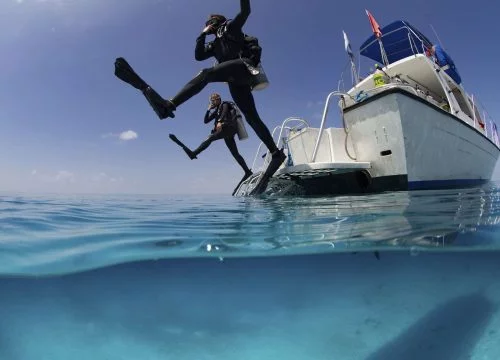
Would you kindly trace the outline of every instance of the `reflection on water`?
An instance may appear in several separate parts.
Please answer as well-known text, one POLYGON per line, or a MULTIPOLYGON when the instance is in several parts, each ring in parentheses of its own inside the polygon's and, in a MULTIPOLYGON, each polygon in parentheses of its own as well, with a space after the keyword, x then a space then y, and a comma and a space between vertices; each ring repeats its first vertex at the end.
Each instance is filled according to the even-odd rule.
POLYGON ((489 187, 454 190, 397 192, 365 196, 346 196, 330 198, 277 198, 264 200, 256 205, 254 201, 247 201, 245 214, 247 218, 240 223, 247 230, 248 224, 268 224, 266 241, 278 248, 290 247, 295 249, 326 244, 338 250, 353 248, 360 250, 374 248, 392 249, 401 247, 435 249, 441 248, 458 249, 463 247, 467 249, 500 249, 500 242, 495 239, 494 234, 500 221, 500 204, 498 190, 494 187, 489 187))
POLYGON ((485 187, 456 190, 400 192, 358 196, 320 197, 273 197, 236 199, 229 197, 159 197, 153 196, 129 197, 0 197, 0 273, 65 273, 132 261, 167 258, 212 257, 223 259, 228 257, 273 256, 319 253, 400 250, 409 250, 413 255, 423 250, 500 250, 500 239, 496 234, 500 220, 498 188, 490 185, 485 187))

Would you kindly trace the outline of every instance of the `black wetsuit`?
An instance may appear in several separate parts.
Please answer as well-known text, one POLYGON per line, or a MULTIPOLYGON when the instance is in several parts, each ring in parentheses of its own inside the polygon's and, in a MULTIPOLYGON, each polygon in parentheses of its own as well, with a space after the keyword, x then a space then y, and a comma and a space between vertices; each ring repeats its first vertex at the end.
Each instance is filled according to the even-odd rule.
POLYGON ((247 174, 251 173, 251 172, 242 156, 239 154, 234 137, 237 132, 237 128, 236 119, 232 119, 231 109, 229 103, 223 103, 211 113, 208 109, 205 115, 204 122, 207 123, 215 119, 215 124, 211 134, 206 140, 202 142, 198 148, 191 153, 196 156, 209 147, 211 143, 217 140, 224 139, 226 145, 235 159, 245 172, 247 174), (222 125, 217 129, 218 124, 222 125))
POLYGON ((244 62, 257 66, 255 59, 247 58, 239 58, 244 44, 244 36, 242 29, 250 13, 250 5, 249 0, 240 0, 241 10, 234 19, 225 24, 227 30, 225 34, 205 45, 206 34, 202 33, 196 40, 195 57, 199 62, 214 56, 219 63, 211 68, 205 68, 182 89, 171 101, 177 107, 201 91, 208 83, 219 82, 227 82, 232 97, 234 101, 244 115, 246 120, 261 140, 272 153, 278 150, 269 130, 260 118, 256 108, 250 84, 252 76, 244 62))

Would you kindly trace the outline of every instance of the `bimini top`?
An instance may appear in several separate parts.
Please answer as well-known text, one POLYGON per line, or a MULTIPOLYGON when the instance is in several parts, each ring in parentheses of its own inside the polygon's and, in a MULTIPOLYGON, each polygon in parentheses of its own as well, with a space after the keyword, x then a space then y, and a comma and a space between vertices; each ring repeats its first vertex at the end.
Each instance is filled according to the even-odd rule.
MULTIPOLYGON (((381 39, 389 64, 412 55, 425 52, 424 48, 429 48, 433 45, 431 41, 419 31, 406 21, 399 20, 381 28, 382 35, 381 39)), ((360 47, 360 54, 371 59, 383 64, 379 43, 375 35, 371 35, 360 47)))

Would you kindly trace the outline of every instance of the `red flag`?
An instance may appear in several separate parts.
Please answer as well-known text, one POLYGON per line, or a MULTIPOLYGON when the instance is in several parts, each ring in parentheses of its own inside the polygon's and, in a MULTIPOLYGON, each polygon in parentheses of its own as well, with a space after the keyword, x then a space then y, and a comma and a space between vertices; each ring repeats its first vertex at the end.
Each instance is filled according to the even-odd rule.
POLYGON ((382 35, 382 33, 379 25, 375 19, 367 9, 366 12, 369 19, 373 32, 377 38, 380 38, 382 35))

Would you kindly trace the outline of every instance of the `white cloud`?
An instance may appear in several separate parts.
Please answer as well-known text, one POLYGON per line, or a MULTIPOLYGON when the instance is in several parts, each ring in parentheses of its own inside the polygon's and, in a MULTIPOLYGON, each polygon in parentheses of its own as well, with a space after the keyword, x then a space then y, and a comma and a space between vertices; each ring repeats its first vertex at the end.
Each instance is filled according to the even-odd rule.
MULTIPOLYGON (((321 120, 323 115, 325 102, 322 100, 318 100, 320 101, 309 101, 305 104, 308 110, 308 115, 305 116, 308 118, 315 121, 320 120, 321 120)), ((330 105, 330 109, 332 109, 333 102, 331 102, 330 105)))
POLYGON ((103 172, 93 176, 90 178, 91 182, 98 183, 112 183, 123 182, 123 178, 121 177, 113 177, 103 172))
POLYGON ((321 120, 323 116, 323 113, 317 112, 313 114, 312 113, 312 118, 316 120, 321 120))
POLYGON ((91 177, 91 181, 94 182, 98 182, 102 181, 102 180, 107 178, 107 174, 102 172, 98 174, 91 177))
POLYGON ((120 139, 126 141, 137 139, 138 135, 135 131, 129 130, 128 131, 122 132, 119 136, 120 139))
POLYGON ((65 170, 61 170, 55 173, 50 174, 44 173, 35 169, 31 171, 31 175, 43 182, 50 183, 76 183, 76 178, 75 174, 69 171, 65 170))
POLYGON ((101 138, 105 139, 111 137, 116 137, 117 135, 118 134, 108 133, 107 134, 103 134, 102 133, 101 138))
POLYGON ((78 175, 68 170, 60 170, 56 172, 50 171, 46 172, 35 169, 31 171, 32 179, 37 180, 32 182, 32 186, 46 186, 53 187, 58 191, 62 189, 78 189, 92 192, 119 189, 126 183, 123 177, 114 175, 110 175, 105 172, 95 173, 91 173, 87 175, 83 174, 78 175))
POLYGON ((71 183, 75 182, 75 175, 71 172, 65 170, 61 170, 55 175, 54 180, 57 182, 71 182, 71 183))
POLYGON ((132 130, 128 130, 118 134, 113 133, 109 133, 101 135, 101 138, 105 139, 108 138, 113 137, 117 137, 121 140, 123 141, 127 141, 134 140, 138 138, 138 134, 134 131, 132 130))
POLYGON ((307 108, 315 108, 324 106, 324 101, 320 100, 321 101, 312 102, 314 101, 308 101, 306 105, 307 108))

